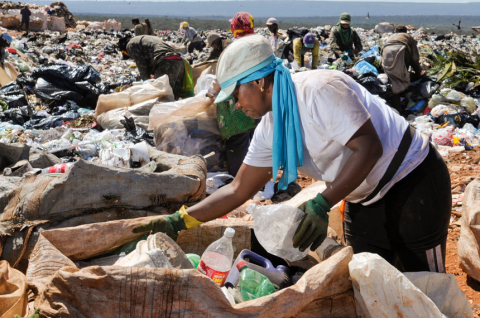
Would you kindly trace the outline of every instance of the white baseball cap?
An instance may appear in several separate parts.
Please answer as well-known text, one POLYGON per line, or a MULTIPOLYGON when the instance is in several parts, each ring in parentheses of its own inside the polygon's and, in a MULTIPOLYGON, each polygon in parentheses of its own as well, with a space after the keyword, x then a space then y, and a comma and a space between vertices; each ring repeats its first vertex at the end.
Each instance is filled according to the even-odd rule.
POLYGON ((216 75, 221 87, 221 90, 216 99, 215 104, 226 100, 232 94, 236 87, 238 81, 247 76, 257 71, 266 66, 264 64, 274 58, 273 52, 270 44, 265 37, 258 35, 249 35, 236 40, 226 48, 220 57, 217 66, 216 75))
POLYGON ((266 25, 270 25, 277 24, 278 26, 278 22, 277 19, 272 17, 273 18, 269 18, 266 23, 266 25))

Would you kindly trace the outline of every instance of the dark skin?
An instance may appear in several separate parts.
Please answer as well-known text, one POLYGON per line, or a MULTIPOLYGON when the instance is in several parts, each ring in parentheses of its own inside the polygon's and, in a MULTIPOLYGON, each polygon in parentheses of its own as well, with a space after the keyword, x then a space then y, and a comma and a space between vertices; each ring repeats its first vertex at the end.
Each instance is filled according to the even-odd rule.
MULTIPOLYGON (((337 177, 322 194, 331 207, 342 200, 362 183, 371 171, 383 153, 381 142, 370 118, 351 138, 346 145, 352 152, 352 154, 337 177)), ((186 210, 190 215, 200 221, 205 222, 218 218, 233 210, 255 195, 272 177, 272 167, 255 167, 243 164, 232 183, 221 188, 206 199, 186 210)), ((235 109, 241 109, 247 115, 254 118, 259 118, 272 110, 272 102, 273 80, 268 77, 259 80, 237 86, 232 95, 235 99, 235 109)))
POLYGON ((271 24, 273 25, 269 25, 267 26, 269 30, 273 35, 277 35, 278 30, 279 28, 277 24, 271 24))

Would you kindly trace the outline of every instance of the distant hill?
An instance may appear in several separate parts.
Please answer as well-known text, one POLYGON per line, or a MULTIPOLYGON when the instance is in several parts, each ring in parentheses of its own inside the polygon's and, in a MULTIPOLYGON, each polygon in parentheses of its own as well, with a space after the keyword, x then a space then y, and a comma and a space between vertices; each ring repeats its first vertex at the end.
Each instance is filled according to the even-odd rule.
MULTIPOLYGON (((278 18, 285 17, 339 16, 342 12, 347 11, 354 16, 364 16, 369 12, 371 17, 378 16, 414 16, 437 15, 480 16, 480 2, 470 3, 415 3, 357 2, 311 1, 208 1, 167 2, 113 1, 68 1, 63 1, 73 14, 129 15, 134 16, 139 15, 150 16, 189 17, 231 17, 238 11, 248 11, 256 18, 273 16, 278 18)), ((41 1, 37 4, 50 4, 52 1, 41 1)))

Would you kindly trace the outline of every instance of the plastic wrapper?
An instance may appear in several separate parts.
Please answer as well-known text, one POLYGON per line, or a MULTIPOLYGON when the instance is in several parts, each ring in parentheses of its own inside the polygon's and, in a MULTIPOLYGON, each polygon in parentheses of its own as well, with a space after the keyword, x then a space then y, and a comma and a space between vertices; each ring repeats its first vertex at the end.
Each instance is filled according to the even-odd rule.
POLYGON ((208 75, 204 75, 198 78, 194 89, 195 95, 198 95, 200 91, 208 90, 211 84, 216 78, 216 76, 212 74, 206 74, 208 75))
POLYGON ((360 61, 353 67, 361 74, 370 73, 374 73, 377 77, 378 75, 378 71, 376 67, 369 63, 365 61, 360 61))
POLYGON ((254 227, 255 235, 259 242, 266 251, 272 254, 286 259, 293 262, 304 258, 310 250, 308 249, 301 253, 298 248, 293 248, 293 237, 305 213, 297 208, 285 205, 275 205, 259 206, 251 203, 246 210, 253 216, 254 222, 254 227))
POLYGON ((447 126, 446 128, 442 128, 434 131, 432 135, 432 141, 439 145, 448 146, 452 146, 454 126, 447 126))

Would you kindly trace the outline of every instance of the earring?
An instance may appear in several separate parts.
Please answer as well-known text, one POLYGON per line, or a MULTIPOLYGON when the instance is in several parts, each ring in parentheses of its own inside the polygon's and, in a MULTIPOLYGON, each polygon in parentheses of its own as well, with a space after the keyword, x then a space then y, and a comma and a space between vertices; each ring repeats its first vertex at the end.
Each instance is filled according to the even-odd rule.
POLYGON ((260 88, 261 92, 264 92, 264 88, 262 87, 260 88))

